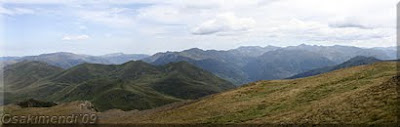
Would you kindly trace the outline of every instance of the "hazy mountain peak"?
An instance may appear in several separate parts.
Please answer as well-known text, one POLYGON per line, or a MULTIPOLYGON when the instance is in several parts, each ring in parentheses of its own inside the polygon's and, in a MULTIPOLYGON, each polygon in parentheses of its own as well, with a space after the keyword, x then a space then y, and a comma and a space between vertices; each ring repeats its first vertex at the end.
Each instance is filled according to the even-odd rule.
POLYGON ((275 50, 280 48, 281 47, 271 46, 269 45, 264 47, 258 46, 242 46, 238 48, 229 50, 230 51, 232 52, 236 52, 244 56, 255 57, 259 56, 267 52, 275 50))
POLYGON ((44 56, 57 55, 75 55, 73 53, 65 52, 56 52, 54 53, 46 53, 38 55, 39 56, 44 56))
MULTIPOLYGON (((236 49, 246 49, 259 48, 264 48, 260 46, 241 46, 236 49)), ((233 48, 233 50, 234 50, 234 49, 233 48)))
POLYGON ((201 52, 205 51, 199 48, 192 48, 190 49, 182 51, 185 52, 189 52, 187 51, 194 52, 201 52))
POLYGON ((21 58, 23 59, 32 59, 30 58, 41 59, 50 57, 59 58, 67 58, 82 59, 86 57, 90 57, 89 55, 75 54, 76 53, 66 52, 55 52, 53 53, 46 53, 35 56, 29 56, 21 58))
POLYGON ((268 45, 264 47, 260 46, 241 46, 235 49, 231 49, 231 50, 235 50, 250 49, 261 49, 265 48, 263 49, 268 48, 280 48, 280 47, 269 45, 268 45))
MULTIPOLYGON (((314 45, 302 43, 303 44, 301 44, 297 46, 292 46, 295 47, 307 48, 320 47, 324 47, 324 46, 318 45, 314 45)), ((326 47, 327 46, 325 46, 325 47, 326 47)))
POLYGON ((118 56, 127 55, 121 52, 117 52, 119 53, 114 53, 103 55, 103 57, 111 57, 118 56))
POLYGON ((308 45, 304 43, 301 44, 297 46, 310 46, 312 45, 308 45))
POLYGON ((122 64, 122 66, 125 65, 140 64, 142 64, 151 65, 147 63, 140 60, 136 61, 129 61, 125 63, 122 64))

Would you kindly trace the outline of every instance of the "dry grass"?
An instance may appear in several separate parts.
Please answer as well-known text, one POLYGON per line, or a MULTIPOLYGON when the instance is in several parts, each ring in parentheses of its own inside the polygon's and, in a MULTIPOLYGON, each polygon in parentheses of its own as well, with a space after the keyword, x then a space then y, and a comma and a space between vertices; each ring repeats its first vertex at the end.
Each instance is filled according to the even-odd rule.
POLYGON ((14 115, 66 115, 74 113, 96 113, 92 106, 93 106, 90 102, 84 101, 76 101, 74 102, 66 103, 51 107, 46 107, 36 108, 38 107, 21 108, 20 106, 16 105, 8 105, 3 107, 4 114, 5 113, 6 113, 14 115))
POLYGON ((397 80, 392 79, 396 74, 396 63, 392 62, 384 62, 371 65, 354 67, 349 69, 344 69, 321 75, 301 79, 289 80, 262 81, 250 84, 237 89, 207 97, 196 102, 176 108, 157 112, 152 112, 139 115, 127 115, 113 119, 103 120, 103 122, 146 123, 392 123, 396 122, 395 110, 396 112, 397 94, 395 90, 397 80))
MULTIPOLYGON (((397 78, 392 78, 396 76, 396 62, 382 62, 371 65, 361 66, 336 71, 316 76, 306 78, 291 80, 283 80, 261 81, 246 85, 237 89, 205 97, 199 100, 177 103, 150 110, 125 112, 120 110, 114 110, 98 113, 101 123, 354 123, 396 123, 397 94, 396 89, 397 78)), ((78 106, 78 102, 47 108, 27 108, 23 109, 13 106, 8 106, 6 111, 16 114, 32 113, 49 114, 58 114, 78 112, 83 112, 78 106)), ((89 109, 84 111, 93 112, 89 109)))

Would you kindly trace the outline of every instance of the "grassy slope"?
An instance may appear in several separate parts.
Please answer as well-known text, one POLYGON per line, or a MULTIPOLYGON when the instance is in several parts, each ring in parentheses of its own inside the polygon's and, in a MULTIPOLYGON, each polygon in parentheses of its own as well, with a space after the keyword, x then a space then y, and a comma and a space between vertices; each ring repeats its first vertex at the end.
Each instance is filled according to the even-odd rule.
POLYGON ((24 61, 10 65, 4 67, 4 90, 3 87, 1 92, 5 92, 0 94, 4 96, 4 103, 8 103, 12 102, 16 99, 14 96, 15 94, 19 94, 21 89, 30 89, 31 85, 52 75, 59 73, 63 71, 63 69, 45 63, 34 61, 24 61))
POLYGON ((11 65, 5 67, 4 78, 5 85, 7 90, 13 90, 22 88, 27 86, 41 79, 61 72, 63 69, 44 63, 33 61, 24 61, 11 65))
MULTIPOLYGON (((99 113, 100 117, 100 122, 107 123, 215 123, 392 123, 396 122, 395 112, 398 104, 396 100, 397 95, 395 86, 399 82, 397 78, 392 78, 396 76, 396 62, 381 62, 374 64, 343 69, 311 77, 292 80, 282 80, 262 81, 249 84, 234 90, 205 97, 199 100, 169 105, 150 110, 124 112, 119 110, 115 110, 99 113)), ((7 107, 8 111, 14 114, 35 113, 42 111, 48 114, 57 114, 61 111, 66 114, 76 112, 81 112, 76 110, 76 106, 66 104, 63 106, 57 106, 49 108, 33 108, 21 109, 11 106, 7 107), (62 109, 71 109, 71 111, 67 110, 62 109)))
POLYGON ((186 105, 180 106, 170 109, 136 114, 128 113, 117 118, 102 121, 107 122, 117 121, 121 122, 154 123, 218 123, 386 123, 395 122, 396 100, 397 93, 395 88, 397 80, 393 78, 396 74, 396 63, 392 62, 382 62, 366 66, 360 66, 347 69, 343 69, 320 75, 307 78, 292 80, 284 80, 262 81, 246 85, 238 89, 210 96, 186 105))
POLYGON ((332 71, 340 69, 347 68, 355 66, 365 65, 370 64, 377 62, 378 62, 382 61, 373 57, 357 56, 356 56, 347 61, 337 65, 333 66, 324 67, 315 69, 298 74, 295 75, 291 77, 287 78, 288 79, 302 78, 316 75, 332 71))

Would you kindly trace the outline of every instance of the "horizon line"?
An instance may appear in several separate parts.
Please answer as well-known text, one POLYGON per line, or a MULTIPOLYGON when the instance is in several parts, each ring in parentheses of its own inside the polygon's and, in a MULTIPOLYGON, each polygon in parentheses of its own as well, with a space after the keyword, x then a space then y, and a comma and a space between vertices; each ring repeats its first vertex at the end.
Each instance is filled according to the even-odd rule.
POLYGON ((0 57, 4 58, 5 57, 24 57, 35 56, 51 54, 62 53, 69 53, 77 55, 96 56, 102 56, 115 54, 134 55, 147 55, 151 56, 159 53, 176 52, 180 52, 193 49, 199 49, 205 51, 226 51, 233 50, 244 47, 259 47, 263 48, 268 47, 274 47, 283 48, 301 46, 303 45, 308 46, 329 47, 336 46, 353 47, 365 49, 383 48, 400 47, 400 46, 397 45, 395 46, 391 46, 373 47, 363 47, 359 46, 343 45, 333 44, 335 45, 323 45, 309 44, 301 43, 303 44, 295 45, 284 46, 268 45, 264 46, 254 45, 249 45, 239 46, 235 48, 227 49, 207 49, 196 47, 188 48, 181 50, 174 51, 170 50, 157 52, 152 54, 140 53, 134 53, 116 52, 112 52, 99 55, 88 54, 80 53, 76 53, 69 51, 65 51, 45 52, 37 54, 29 55, 8 55, 0 56, 0 57))

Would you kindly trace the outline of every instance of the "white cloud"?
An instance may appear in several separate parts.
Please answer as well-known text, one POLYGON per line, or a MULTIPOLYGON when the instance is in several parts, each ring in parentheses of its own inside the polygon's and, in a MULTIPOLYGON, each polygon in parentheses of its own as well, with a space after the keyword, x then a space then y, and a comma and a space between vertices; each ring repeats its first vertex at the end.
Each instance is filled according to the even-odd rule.
MULTIPOLYGON (((22 4, 15 7, 28 7, 32 4, 36 4, 34 10, 37 15, 41 14, 40 5, 45 4, 60 4, 55 9, 46 5, 43 9, 47 11, 55 10, 54 13, 46 15, 47 18, 65 22, 79 22, 91 29, 85 29, 85 27, 73 26, 79 28, 79 32, 67 30, 62 33, 78 33, 83 31, 99 38, 90 38, 97 41, 86 43, 91 46, 101 41, 103 45, 113 46, 117 49, 125 48, 130 51, 134 51, 128 48, 141 47, 136 49, 148 53, 170 50, 181 50, 185 48, 197 47, 208 49, 226 49, 233 48, 243 45, 270 45, 285 46, 305 43, 325 45, 344 44, 359 46, 395 46, 396 24, 396 5, 399 0, 325 0, 321 3, 321 0, 203 0, 199 1, 195 0, 99 0, 92 1, 72 0, 0 0, 2 2, 17 4, 22 4), (108 40, 102 39, 100 35, 106 35, 112 33, 108 40), (199 36, 207 34, 208 36, 199 36)), ((13 8, 0 8, 0 14, 15 14, 10 12, 13 8)), ((65 40, 73 40, 72 37, 66 37, 65 40)), ((28 13, 29 11, 18 11, 28 13)))
POLYGON ((115 27, 132 27, 135 22, 134 16, 131 14, 134 10, 127 8, 107 8, 109 7, 90 9, 92 8, 79 7, 74 13, 76 14, 78 18, 85 20, 83 21, 88 21, 99 24, 102 24, 115 27))
POLYGON ((90 36, 88 35, 65 35, 62 39, 62 40, 69 41, 73 41, 86 40, 90 38, 90 36))
POLYGON ((179 8, 172 6, 166 6, 162 5, 160 6, 152 6, 144 8, 138 10, 138 14, 136 17, 137 20, 141 20, 144 23, 167 24, 176 24, 181 23, 181 20, 180 20, 183 15, 182 13, 181 15, 179 8))
POLYGON ((245 31, 251 29, 255 24, 256 23, 254 19, 252 18, 241 18, 237 17, 234 13, 224 13, 216 16, 216 18, 209 20, 206 21, 202 23, 196 27, 192 29, 192 33, 195 34, 201 35, 218 33, 221 32, 228 32, 241 31, 245 31))
POLYGON ((30 14, 34 14, 35 12, 36 11, 31 9, 25 8, 7 8, 0 6, 0 14, 13 15, 21 15, 30 14))

